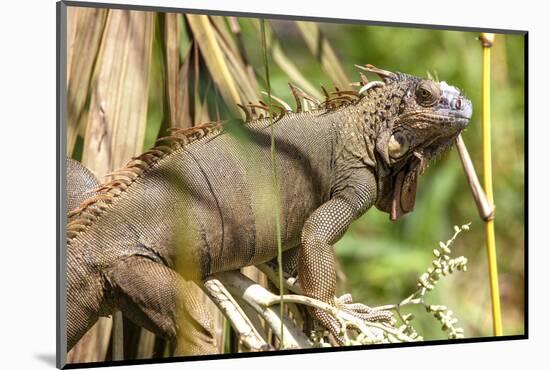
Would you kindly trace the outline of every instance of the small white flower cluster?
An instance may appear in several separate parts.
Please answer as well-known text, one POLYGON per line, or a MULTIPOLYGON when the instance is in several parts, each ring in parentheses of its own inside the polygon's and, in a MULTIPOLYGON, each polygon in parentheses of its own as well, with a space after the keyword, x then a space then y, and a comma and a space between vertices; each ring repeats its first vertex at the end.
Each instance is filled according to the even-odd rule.
POLYGON ((425 290, 430 291, 433 289, 441 277, 451 274, 456 270, 461 271, 467 271, 467 258, 463 256, 455 258, 450 258, 451 251, 450 246, 460 232, 464 230, 469 230, 469 223, 460 227, 455 226, 455 233, 453 237, 445 243, 441 242, 440 241, 439 248, 432 251, 435 258, 432 262, 432 266, 428 268, 427 272, 426 272, 420 276, 417 286, 422 289, 420 296, 425 295, 425 290))
MULTIPOLYGON (((440 242, 439 248, 433 250, 434 259, 432 260, 432 264, 425 273, 420 276, 417 286, 419 289, 408 299, 408 303, 421 303, 425 305, 427 312, 433 313, 434 317, 441 322, 443 331, 449 331, 449 339, 458 339, 464 337, 464 330, 454 325, 459 321, 453 317, 453 312, 443 305, 429 305, 423 302, 423 298, 427 291, 433 290, 442 276, 446 276, 456 271, 467 271, 467 258, 463 256, 455 258, 450 258, 451 250, 451 245, 459 234, 465 230, 469 230, 469 224, 465 224, 460 227, 454 226, 455 235, 445 243, 440 242)), ((405 324, 410 326, 407 321, 405 324)))
POLYGON ((443 305, 426 305, 426 310, 433 313, 435 318, 439 320, 442 324, 442 331, 449 331, 449 339, 457 339, 464 338, 464 332, 463 328, 453 326, 459 321, 453 315, 453 311, 447 309, 447 307, 443 305))

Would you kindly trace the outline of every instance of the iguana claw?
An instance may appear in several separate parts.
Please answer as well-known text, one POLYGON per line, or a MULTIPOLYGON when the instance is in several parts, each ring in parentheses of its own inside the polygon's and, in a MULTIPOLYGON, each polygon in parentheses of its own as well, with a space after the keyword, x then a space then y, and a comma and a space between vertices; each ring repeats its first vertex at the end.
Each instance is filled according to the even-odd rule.
POLYGON ((351 294, 348 293, 343 295, 336 299, 336 307, 349 313, 363 320, 368 321, 390 321, 394 317, 390 311, 383 311, 375 310, 362 303, 351 303, 353 302, 351 294))
MULTIPOLYGON (((361 303, 352 303, 352 296, 348 293, 336 298, 336 308, 346 312, 362 320, 373 322, 385 321, 390 322, 393 320, 393 314, 389 311, 383 311, 375 310, 361 303)), ((313 315, 333 336, 339 345, 346 345, 342 331, 342 325, 338 319, 323 311, 319 310, 314 310, 313 315)))

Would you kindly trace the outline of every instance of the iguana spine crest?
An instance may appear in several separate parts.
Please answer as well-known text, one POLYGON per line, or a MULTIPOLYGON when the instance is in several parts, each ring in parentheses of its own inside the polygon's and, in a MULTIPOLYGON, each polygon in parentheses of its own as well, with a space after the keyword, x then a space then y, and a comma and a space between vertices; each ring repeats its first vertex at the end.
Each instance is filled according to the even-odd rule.
POLYGON ((222 131, 222 126, 220 122, 212 122, 190 128, 180 129, 170 129, 172 135, 160 138, 156 142, 156 146, 140 155, 131 159, 123 168, 110 173, 105 177, 115 177, 115 179, 102 184, 98 187, 90 191, 90 193, 97 193, 84 201, 76 208, 68 213, 67 217, 69 221, 67 225, 67 239, 69 244, 79 233, 85 230, 94 221, 112 204, 113 200, 126 190, 133 183, 141 176, 142 176, 158 162, 178 150, 192 143, 217 134, 222 131))

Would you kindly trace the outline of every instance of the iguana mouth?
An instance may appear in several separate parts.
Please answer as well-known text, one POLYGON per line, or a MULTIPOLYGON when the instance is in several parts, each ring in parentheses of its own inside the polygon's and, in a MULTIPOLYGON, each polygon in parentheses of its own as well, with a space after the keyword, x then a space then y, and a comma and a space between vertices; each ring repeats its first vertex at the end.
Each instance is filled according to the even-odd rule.
POLYGON ((459 126, 465 127, 468 125, 470 118, 469 116, 461 113, 453 112, 444 112, 443 114, 439 115, 436 116, 439 123, 447 124, 451 124, 459 126))

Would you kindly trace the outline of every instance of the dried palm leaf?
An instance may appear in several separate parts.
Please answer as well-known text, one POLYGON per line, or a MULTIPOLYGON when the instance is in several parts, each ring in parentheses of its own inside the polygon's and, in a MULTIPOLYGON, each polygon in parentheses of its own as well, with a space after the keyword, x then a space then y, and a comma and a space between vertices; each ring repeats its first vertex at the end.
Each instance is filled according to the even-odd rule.
POLYGON ((236 83, 231 73, 224 57, 223 52, 216 36, 216 32, 208 17, 204 15, 188 15, 186 17, 193 33, 193 37, 199 48, 210 75, 221 95, 229 108, 236 116, 240 114, 237 109, 237 104, 241 102, 236 83))
POLYGON ((334 84, 336 86, 345 89, 348 87, 350 82, 345 73, 343 68, 330 43, 322 33, 317 22, 308 22, 298 21, 296 23, 304 39, 307 46, 311 52, 320 62, 322 67, 334 84))
POLYGON ((75 8, 69 7, 68 51, 67 60, 67 105, 68 109, 67 132, 67 155, 71 157, 81 123, 83 122, 82 117, 85 111, 85 106, 88 94, 92 71, 96 58, 102 36, 107 13, 106 9, 80 8, 75 8))
MULTIPOLYGON (((266 38, 267 46, 273 60, 288 77, 293 83, 301 87, 304 91, 320 100, 322 96, 317 88, 302 74, 297 66, 293 63, 291 59, 287 57, 282 48, 279 41, 276 37, 267 21, 265 23, 266 38)), ((259 20, 254 20, 253 23, 259 35, 260 33, 260 25, 259 20)))
POLYGON ((109 10, 92 89, 88 123, 83 152, 83 163, 98 175, 101 176, 125 164, 128 159, 142 152, 147 114, 147 102, 149 90, 149 77, 154 26, 154 13, 138 11, 109 10))
POLYGON ((179 106, 179 102, 177 99, 177 94, 180 65, 180 56, 179 52, 180 40, 180 24, 178 20, 178 14, 172 13, 165 13, 164 18, 163 43, 164 57, 166 101, 168 106, 168 112, 164 112, 169 116, 169 126, 176 127, 179 106))

